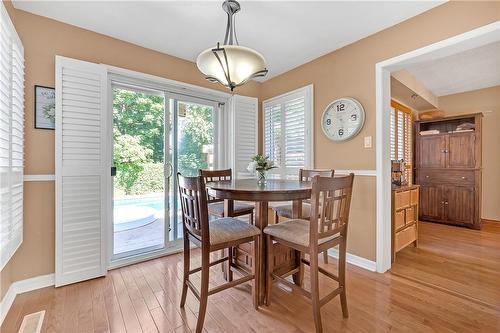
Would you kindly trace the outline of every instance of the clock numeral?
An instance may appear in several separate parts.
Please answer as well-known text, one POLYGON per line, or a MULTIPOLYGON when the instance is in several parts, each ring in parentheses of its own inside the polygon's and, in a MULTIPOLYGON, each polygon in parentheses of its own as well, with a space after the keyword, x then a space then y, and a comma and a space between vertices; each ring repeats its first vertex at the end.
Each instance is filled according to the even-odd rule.
POLYGON ((345 109, 345 104, 340 104, 336 106, 336 108, 338 112, 340 111, 344 111, 345 109))
POLYGON ((326 122, 327 125, 331 125, 331 119, 327 119, 326 122))
POLYGON ((354 121, 358 120, 357 119, 357 115, 356 114, 352 114, 351 116, 351 120, 354 121))
POLYGON ((343 136, 344 132, 344 131, 342 128, 338 130, 338 132, 339 136, 343 136))

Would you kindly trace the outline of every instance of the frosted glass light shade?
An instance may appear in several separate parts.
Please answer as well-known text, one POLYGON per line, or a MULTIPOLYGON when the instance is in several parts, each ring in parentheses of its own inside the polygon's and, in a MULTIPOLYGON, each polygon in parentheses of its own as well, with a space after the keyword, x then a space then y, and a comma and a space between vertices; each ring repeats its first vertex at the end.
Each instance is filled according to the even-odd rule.
POLYGON ((197 57, 197 66, 202 73, 206 75, 208 80, 217 81, 231 89, 244 83, 250 79, 257 76, 264 76, 267 72, 265 61, 264 57, 255 50, 245 47, 237 45, 224 45, 217 48, 211 48, 204 51, 197 57))

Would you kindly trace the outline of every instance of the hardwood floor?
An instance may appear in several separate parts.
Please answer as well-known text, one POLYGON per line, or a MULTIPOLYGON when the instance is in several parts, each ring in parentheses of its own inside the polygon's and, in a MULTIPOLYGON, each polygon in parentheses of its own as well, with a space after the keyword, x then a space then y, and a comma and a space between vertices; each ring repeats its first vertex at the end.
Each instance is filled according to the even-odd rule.
POLYGON ((399 252, 391 270, 393 274, 431 285, 451 293, 462 294, 481 304, 487 304, 497 307, 500 314, 500 222, 485 221, 481 230, 475 230, 441 224, 426 222, 419 222, 419 248, 410 246, 399 252))
MULTIPOLYGON (((198 308, 198 302, 189 291, 185 310, 179 308, 182 268, 181 254, 162 258, 110 271, 107 277, 84 282, 60 288, 46 288, 18 295, 0 330, 3 333, 17 332, 24 315, 45 309, 46 313, 42 332, 189 332, 195 327, 198 308)), ((500 316, 497 308, 476 303, 390 274, 376 274, 348 264, 347 277, 347 295, 350 317, 343 320, 339 300, 332 301, 322 308, 324 332, 500 332, 500 316)), ((275 284, 273 290, 273 304, 269 307, 263 307, 256 311, 252 308, 251 289, 250 283, 210 296, 205 323, 205 332, 312 332, 314 328, 310 306, 307 300, 298 294, 292 294, 282 286, 275 284)), ((322 277, 320 285, 323 294, 335 287, 334 281, 322 277)), ((219 268, 214 266, 211 278, 211 284, 222 282, 219 268)), ((336 269, 335 259, 330 259, 331 264, 325 265, 330 269, 336 269)), ((306 287, 308 282, 306 269, 306 287)))

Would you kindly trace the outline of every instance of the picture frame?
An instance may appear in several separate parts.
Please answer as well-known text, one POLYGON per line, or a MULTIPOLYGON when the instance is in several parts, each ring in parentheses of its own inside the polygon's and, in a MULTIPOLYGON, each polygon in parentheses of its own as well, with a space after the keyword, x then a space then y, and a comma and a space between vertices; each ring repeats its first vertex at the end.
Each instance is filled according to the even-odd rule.
POLYGON ((35 129, 42 129, 55 130, 55 88, 51 87, 44 86, 38 85, 34 85, 34 125, 35 129))

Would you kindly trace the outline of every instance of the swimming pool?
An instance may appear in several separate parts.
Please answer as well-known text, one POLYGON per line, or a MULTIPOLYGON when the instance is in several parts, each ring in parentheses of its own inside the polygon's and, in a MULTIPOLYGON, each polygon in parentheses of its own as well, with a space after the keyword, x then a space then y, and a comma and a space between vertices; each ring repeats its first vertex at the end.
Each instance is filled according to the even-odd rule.
POLYGON ((113 215, 114 231, 116 232, 123 231, 143 226, 147 224, 151 223, 160 218, 164 218, 164 193, 158 193, 156 194, 140 196, 121 197, 114 199, 113 206, 113 215))

